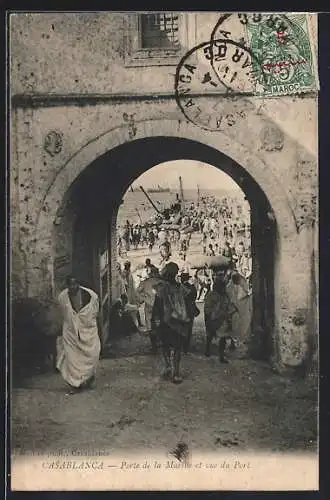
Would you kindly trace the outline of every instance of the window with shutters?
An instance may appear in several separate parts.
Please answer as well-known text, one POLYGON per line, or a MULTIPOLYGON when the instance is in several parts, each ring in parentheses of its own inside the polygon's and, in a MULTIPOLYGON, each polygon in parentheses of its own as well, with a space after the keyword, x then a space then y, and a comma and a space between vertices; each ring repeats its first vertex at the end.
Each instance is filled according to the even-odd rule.
POLYGON ((125 56, 125 66, 175 65, 176 65, 185 52, 191 47, 195 40, 194 36, 195 24, 195 16, 193 13, 187 14, 172 12, 150 12, 146 13, 137 13, 129 15, 127 33, 127 44, 125 56))

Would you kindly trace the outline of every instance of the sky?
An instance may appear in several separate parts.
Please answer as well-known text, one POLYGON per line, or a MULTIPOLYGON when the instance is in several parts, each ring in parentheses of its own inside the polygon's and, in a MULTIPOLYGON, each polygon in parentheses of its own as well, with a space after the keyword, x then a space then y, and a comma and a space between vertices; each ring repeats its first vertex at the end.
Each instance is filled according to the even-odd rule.
POLYGON ((166 187, 178 189, 179 183, 179 177, 181 175, 184 189, 197 189, 197 184, 202 189, 215 189, 236 190, 240 189, 236 183, 229 176, 213 166, 201 162, 188 160, 174 160, 176 161, 165 162, 154 167, 147 171, 134 181, 133 188, 137 187, 141 185, 145 188, 148 188, 160 185, 166 187))

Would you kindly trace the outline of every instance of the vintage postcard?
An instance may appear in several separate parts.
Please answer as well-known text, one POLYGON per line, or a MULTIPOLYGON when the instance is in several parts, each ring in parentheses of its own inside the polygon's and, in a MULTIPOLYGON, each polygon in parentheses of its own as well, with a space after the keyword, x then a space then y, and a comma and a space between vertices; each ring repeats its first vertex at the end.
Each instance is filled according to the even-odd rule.
POLYGON ((19 12, 8 12, 10 89, 10 269, 11 489, 16 491, 153 490, 318 490, 318 120, 317 14, 286 12, 19 12))

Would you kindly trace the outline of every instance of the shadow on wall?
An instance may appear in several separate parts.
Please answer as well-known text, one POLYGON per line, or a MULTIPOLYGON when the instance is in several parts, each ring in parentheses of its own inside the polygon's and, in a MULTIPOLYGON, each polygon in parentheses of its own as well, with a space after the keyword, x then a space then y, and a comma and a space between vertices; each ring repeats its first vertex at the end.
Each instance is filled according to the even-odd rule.
POLYGON ((11 319, 11 373, 13 386, 18 385, 27 377, 38 373, 55 370, 56 352, 56 338, 61 334, 62 322, 60 309, 54 300, 48 299, 23 298, 12 302, 11 319))

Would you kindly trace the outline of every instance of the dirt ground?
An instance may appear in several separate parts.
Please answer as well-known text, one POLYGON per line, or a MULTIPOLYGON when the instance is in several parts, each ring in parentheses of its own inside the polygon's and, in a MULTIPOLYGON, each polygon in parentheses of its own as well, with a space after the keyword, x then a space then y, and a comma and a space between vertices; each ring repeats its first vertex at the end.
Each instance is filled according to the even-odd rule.
POLYGON ((67 389, 60 375, 56 373, 37 375, 25 381, 24 387, 12 389, 12 450, 14 454, 28 451, 40 453, 52 450, 96 449, 113 451, 142 449, 167 451, 174 448, 179 441, 184 441, 191 448, 203 451, 227 450, 264 451, 315 451, 317 447, 317 384, 314 378, 302 380, 281 376, 273 372, 269 364, 245 359, 232 359, 229 365, 219 364, 214 344, 214 355, 207 359, 203 354, 203 327, 200 314, 194 329, 192 352, 183 357, 182 368, 183 384, 177 385, 161 380, 162 359, 160 355, 149 354, 149 338, 138 335, 114 344, 112 357, 101 360, 96 387, 91 390, 71 396, 66 395, 67 389))

